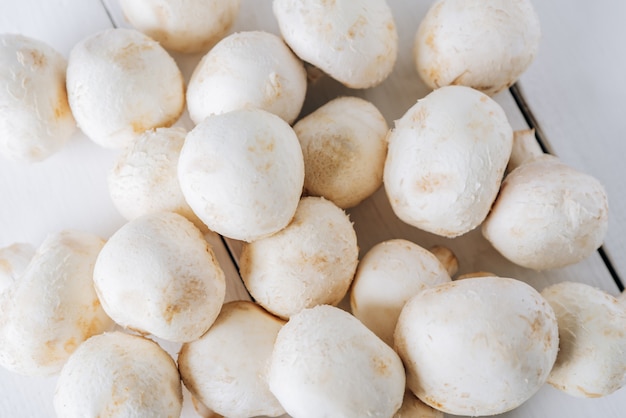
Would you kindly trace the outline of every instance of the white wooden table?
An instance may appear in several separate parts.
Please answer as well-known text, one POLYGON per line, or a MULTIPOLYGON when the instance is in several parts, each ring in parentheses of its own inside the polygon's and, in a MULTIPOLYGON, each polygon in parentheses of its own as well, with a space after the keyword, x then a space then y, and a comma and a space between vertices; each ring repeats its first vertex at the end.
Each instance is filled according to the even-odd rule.
MULTIPOLYGON (((556 282, 570 280, 587 283, 616 295, 620 292, 614 277, 626 278, 626 198, 622 178, 626 173, 623 156, 626 151, 626 118, 624 100, 626 93, 626 50, 623 45, 626 35, 626 2, 612 0, 536 1, 535 5, 542 24, 543 37, 539 55, 515 88, 518 104, 509 91, 497 95, 515 129, 526 127, 528 121, 534 124, 548 149, 567 163, 600 179, 607 188, 610 204, 610 227, 602 254, 596 254, 575 266, 543 273, 534 272, 512 265, 496 253, 477 231, 453 240, 443 239, 407 226, 394 216, 382 190, 349 212, 356 228, 362 254, 378 242, 391 238, 406 238, 426 247, 436 244, 448 245, 459 256, 461 273, 483 270, 524 280, 539 289, 556 282)), ((42 163, 27 165, 0 159, 0 248, 16 242, 29 242, 36 247, 48 233, 71 227, 95 233, 106 238, 124 223, 108 197, 105 178, 117 153, 99 147, 78 132, 65 149, 42 163)), ((1 0, 0 5, 0 32, 16 32, 46 41, 66 56, 76 42, 97 31, 114 26, 127 26, 116 0, 1 0)), ((365 91, 351 91, 328 79, 321 80, 308 95, 303 113, 307 113, 338 95, 357 95, 373 101, 391 124, 428 91, 415 72, 412 62, 412 40, 418 25, 429 5, 429 1, 390 0, 400 35, 400 57, 392 76, 378 87, 365 91)), ((619 418, 626 415, 626 388, 602 399, 575 399, 546 386, 526 404, 502 416, 519 418, 552 417, 582 418, 591 417, 619 418)), ((23 377, 0 369, 0 417, 53 417, 52 398, 56 378, 23 377)), ((233 31, 260 29, 279 33, 272 14, 270 0, 242 0, 241 11, 233 31)), ((247 298, 227 248, 217 236, 211 238, 230 281, 228 299, 247 298)), ((200 57, 174 54, 187 80, 200 57)), ((192 123, 184 116, 178 124, 191 129, 192 123)), ((187 403, 183 417, 196 416, 187 403)), ((235 242, 230 248, 237 258, 237 246, 235 242)), ((170 344, 166 348, 175 353, 178 347, 170 344)))

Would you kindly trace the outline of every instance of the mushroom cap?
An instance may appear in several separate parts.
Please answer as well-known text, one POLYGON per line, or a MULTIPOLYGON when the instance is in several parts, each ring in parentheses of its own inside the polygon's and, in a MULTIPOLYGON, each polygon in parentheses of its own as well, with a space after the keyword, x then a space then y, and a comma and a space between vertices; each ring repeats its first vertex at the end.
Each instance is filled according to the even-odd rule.
POLYGON ((585 284, 572 282, 562 282, 543 289, 541 293, 555 311, 559 328, 560 347, 556 362, 548 379, 548 383, 572 396, 592 398, 609 395, 624 386, 626 381, 626 309, 615 297, 585 284))
POLYGON ((450 281, 450 276, 439 260, 429 251, 412 242, 402 239, 394 239, 379 243, 370 249, 359 263, 354 279, 351 290, 350 302, 352 313, 372 331, 389 345, 393 345, 393 335, 398 317, 405 303, 413 296, 426 288, 450 281))
POLYGON ((380 111, 371 103, 358 97, 341 97, 327 103, 296 123, 294 129, 302 147, 305 165, 305 175, 304 188, 305 194, 325 197, 343 209, 355 206, 375 192, 382 184, 382 177, 387 148, 386 135, 388 131, 388 126, 380 111))
POLYGON ((193 72, 187 91, 187 105, 191 119, 197 124, 209 115, 225 113, 234 110, 253 107, 262 109, 277 115, 290 124, 298 117, 303 104, 307 88, 307 78, 303 63, 289 48, 280 37, 270 33, 259 31, 247 31, 233 34, 223 39, 204 56, 193 72))
POLYGON ((182 409, 182 387, 176 366, 171 357, 155 342, 145 338, 120 332, 110 332, 90 338, 82 344, 70 358, 62 370, 58 380, 54 397, 54 406, 57 416, 70 418, 99 417, 179 417, 182 409))
POLYGON ((592 176, 578 171, 560 162, 556 157, 544 155, 521 165, 506 176, 498 196, 489 215, 482 226, 482 234, 506 258, 519 265, 538 270, 563 267, 581 261, 595 251, 602 244, 608 228, 608 202, 606 193, 600 182, 592 176))
POLYGON ((289 225, 277 233, 268 237, 244 244, 240 260, 240 272, 243 282, 255 301, 272 313, 282 318, 287 318, 303 309, 323 304, 336 305, 342 300, 349 288, 355 272, 358 260, 358 248, 356 236, 353 226, 345 212, 331 202, 320 197, 306 197, 301 200, 294 217, 289 225))
POLYGON ((185 385, 195 397, 211 410, 224 416, 235 418, 245 418, 255 416, 279 416, 286 412, 270 391, 267 381, 267 368, 276 337, 284 322, 268 313, 255 303, 246 301, 235 301, 224 305, 216 321, 207 332, 198 340, 184 344, 179 354, 178 363, 181 376, 185 385))
POLYGON ((512 149, 513 131, 502 108, 492 99, 476 90, 462 86, 447 86, 431 92, 408 110, 388 135, 389 146, 384 171, 384 184, 392 209, 401 220, 413 226, 435 234, 450 237, 461 235, 475 228, 485 219, 497 194, 512 149))
POLYGON ((69 139, 76 130, 76 125, 69 106, 65 86, 65 79, 67 62, 61 54, 48 45, 38 40, 15 34, 0 34, 0 83, 3 87, 0 91, 0 153, 6 158, 28 162, 41 161, 59 150, 69 139))
POLYGON ((293 51, 302 59, 318 67, 333 78, 351 88, 369 88, 381 83, 391 72, 395 64, 398 50, 398 36, 394 19, 386 0, 336 0, 332 1, 320 0, 273 0, 273 12, 278 22, 281 34, 293 51))
POLYGON ((175 212, 187 218, 200 228, 206 228, 193 212, 185 200, 180 187, 177 176, 178 159, 187 133, 185 129, 177 127, 172 127, 145 131, 127 148, 118 157, 108 177, 108 186, 111 198, 118 211, 129 221, 145 214, 164 211, 175 212))
POLYGON ((126 17, 135 28, 159 42, 164 48, 185 53, 205 51, 226 35, 236 18, 239 10, 240 0, 197 0, 193 1, 183 0, 120 0, 120 4, 126 17))
POLYGON ((67 70, 67 89, 70 106, 80 128, 93 141, 106 148, 122 148, 130 144, 137 135, 148 129, 173 125, 184 110, 184 90, 182 76, 173 58, 155 41, 137 30, 116 28, 98 32, 75 45, 70 54, 67 70))
POLYGON ((10 288, 19 278, 25 270, 35 253, 35 249, 32 245, 25 243, 15 243, 11 245, 0 249, 0 298, 4 291, 10 288))
POLYGON ((469 86, 492 96, 513 84, 532 62, 537 52, 541 36, 540 23, 530 0, 466 0, 462 1, 446 0, 437 0, 432 5, 420 24, 414 42, 415 63, 418 72, 423 81, 432 88, 455 84, 469 86))
POLYGON ((409 390, 406 390, 401 408, 394 414, 393 418, 444 418, 444 413, 429 406, 424 403, 409 390))
POLYGON ((160 212, 145 215, 129 222, 116 231, 104 246, 97 259, 94 271, 94 279, 96 290, 105 310, 118 324, 141 333, 151 334, 168 341, 183 342, 195 340, 205 333, 217 317, 225 297, 225 276, 211 248, 199 230, 187 219, 175 213, 160 212))
POLYGON ((558 329, 554 311, 535 289, 518 280, 495 277, 481 277, 452 282, 425 289, 410 299, 401 312, 394 336, 396 348, 407 369, 407 386, 426 404, 450 414, 476 416, 498 414, 515 408, 530 398, 545 382, 555 361, 558 349, 558 329))
POLYGON ((277 116, 259 109, 242 109, 219 115, 209 116, 188 134, 181 152, 178 167, 178 176, 182 191, 189 205, 200 219, 212 230, 227 237, 247 241, 252 241, 279 231, 289 223, 295 212, 301 195, 304 178, 304 163, 298 139, 290 126, 277 116))
POLYGON ((270 389, 291 416, 303 418, 326 417, 391 417, 401 406, 405 389, 405 375, 401 360, 395 352, 353 316, 339 308, 324 305, 306 309, 291 317, 279 332, 270 361, 269 378, 270 389))
POLYGON ((37 250, 30 262, 17 281, 3 292, 0 299, 0 365, 12 371, 26 375, 50 375, 58 372, 69 357, 80 344, 93 335, 104 332, 113 326, 113 322, 102 309, 94 288, 92 278, 96 258, 104 243, 100 237, 79 231, 66 230, 47 237, 37 250))

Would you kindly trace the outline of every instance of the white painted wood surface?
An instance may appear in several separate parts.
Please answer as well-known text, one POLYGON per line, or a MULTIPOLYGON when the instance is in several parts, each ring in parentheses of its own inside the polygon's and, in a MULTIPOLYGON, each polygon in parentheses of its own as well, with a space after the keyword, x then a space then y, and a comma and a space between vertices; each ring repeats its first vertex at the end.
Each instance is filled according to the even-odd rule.
MULTIPOLYGON (((626 230, 625 200, 620 177, 624 170, 618 159, 625 146, 619 141, 626 123, 626 118, 620 115, 620 94, 626 93, 623 75, 626 65, 626 57, 610 55, 622 51, 620 40, 626 39, 626 29, 620 26, 620 17, 626 17, 626 6, 613 1, 566 3, 562 0, 536 3, 543 24, 544 40, 539 57, 522 81, 522 87, 553 151, 567 162, 602 179, 610 192, 612 223, 607 249, 621 271, 626 271, 626 259, 618 260, 626 245, 623 237, 626 230), (606 25, 600 18, 608 16, 613 25, 606 25)), ((64 150, 43 163, 27 165, 0 160, 0 247, 20 240, 38 245, 46 234, 65 228, 78 228, 108 237, 124 222, 114 209, 108 196, 105 179, 116 152, 103 150, 78 133, 64 150)), ((540 289, 549 284, 564 280, 582 281, 616 294, 617 288, 600 258, 595 255, 575 266, 546 273, 537 273, 512 265, 496 253, 477 231, 453 240, 444 239, 404 225, 392 213, 382 189, 349 213, 356 227, 362 254, 377 242, 391 238, 406 238, 426 247, 436 244, 449 245, 460 258, 460 273, 483 270, 521 279, 540 289)), ((113 25, 127 26, 116 0, 23 0, 0 2, 0 32, 17 32, 47 41, 66 56, 74 44, 86 36, 113 25)), ((407 0, 390 0, 400 35, 400 57, 392 76, 380 86, 366 91, 351 91, 328 79, 321 79, 309 92, 303 113, 308 113, 335 96, 350 94, 367 98, 378 106, 390 124, 429 91, 415 73, 412 61, 412 38, 430 2, 415 2, 407 0)), ((502 416, 519 418, 550 417, 623 417, 626 413, 626 389, 605 398, 592 400, 571 398, 547 386, 521 407, 502 416)), ((55 378, 21 377, 0 369, 0 417, 53 417, 52 402, 55 378)), ((271 0, 242 0, 241 14, 233 30, 266 30, 279 33, 271 12, 271 0)), ((236 276, 236 271, 219 239, 212 238, 228 276, 232 279, 232 297, 246 297, 236 276)), ((515 128, 525 128, 525 123, 509 92, 497 96, 515 128)), ((174 55, 187 80, 201 55, 174 55)), ((196 416, 187 403, 183 417, 196 416)), ((178 124, 191 128, 191 122, 185 116, 178 124)), ((168 351, 175 353, 178 346, 169 344, 168 351)), ((236 254, 237 243, 231 242, 236 254)))

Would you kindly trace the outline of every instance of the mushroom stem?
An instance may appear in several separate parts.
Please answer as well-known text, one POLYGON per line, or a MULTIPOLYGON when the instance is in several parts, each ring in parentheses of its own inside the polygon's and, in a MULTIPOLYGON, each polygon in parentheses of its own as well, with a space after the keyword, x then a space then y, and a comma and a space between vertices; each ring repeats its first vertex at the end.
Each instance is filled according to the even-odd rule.
POLYGON ((487 277, 499 277, 495 274, 487 271, 475 271, 477 272, 473 272, 462 274, 455 278, 455 281, 472 278, 487 277))
POLYGON ((513 146, 507 169, 508 173, 509 172, 524 163, 544 154, 544 153, 535 137, 535 129, 526 129, 524 130, 520 130, 514 131, 513 142, 513 146))
POLYGON ((428 250, 441 262, 441 263, 448 273, 450 277, 453 277, 458 271, 459 266, 457 257, 449 248, 442 246, 435 245, 428 250))

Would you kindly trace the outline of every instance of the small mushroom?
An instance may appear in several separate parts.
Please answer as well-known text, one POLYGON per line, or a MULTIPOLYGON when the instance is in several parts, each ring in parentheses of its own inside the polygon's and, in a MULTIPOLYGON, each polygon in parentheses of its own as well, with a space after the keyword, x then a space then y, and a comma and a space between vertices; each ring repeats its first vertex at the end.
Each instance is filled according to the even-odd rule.
POLYGON ((101 238, 84 232, 67 230, 49 235, 39 247, 20 276, 0 294, 0 365, 12 371, 26 375, 50 375, 58 372, 77 347, 90 337, 108 330, 113 326, 113 321, 104 313, 95 291, 92 278, 96 258, 104 243, 101 238))
POLYGON ((558 349, 558 333, 556 317, 548 302, 534 289, 523 282, 509 278, 481 277, 451 282, 425 289, 408 301, 400 314, 394 336, 395 346, 407 370, 407 385, 418 398, 434 408, 450 414, 475 416, 499 414, 517 407, 530 398, 546 381, 555 361, 558 349))
POLYGON ((602 244, 608 228, 608 202, 606 193, 601 183, 593 177, 568 166, 553 156, 541 153, 532 131, 516 132, 516 146, 511 160, 520 164, 505 177, 499 194, 488 216, 482 226, 482 234, 498 252, 514 263, 532 269, 539 270, 559 268, 576 263, 586 258, 602 244), (526 155, 518 155, 517 151, 523 151, 526 155))
POLYGON ((110 332, 90 338, 79 347, 64 366, 58 379, 54 396, 54 408, 57 416, 69 418, 101 417, 179 417, 182 409, 182 387, 176 366, 172 358, 155 342, 142 337, 118 332, 110 332))
POLYGON ((485 219, 497 194, 512 149, 513 131, 502 108, 492 99, 476 90, 462 86, 447 86, 434 91, 419 101, 405 113, 388 136, 389 146, 384 169, 384 182, 386 191, 394 213, 404 222, 429 232, 447 237, 459 236, 475 228, 485 219))
POLYGON ((173 58, 155 41, 137 30, 116 28, 104 30, 93 35, 75 45, 70 54, 67 70, 67 89, 70 107, 79 126, 88 137, 101 146, 108 148, 122 148, 128 146, 137 135, 149 129, 170 126, 179 118, 184 108, 184 90, 182 76, 173 58))
POLYGON ((28 162, 41 161, 59 150, 69 139, 76 130, 76 124, 69 107, 65 88, 66 60, 61 54, 43 42, 17 34, 0 34, 0 41, 0 106, 0 153, 6 158, 28 162))
POLYGON ((187 91, 187 100, 190 117, 197 124, 209 115, 220 114, 239 109, 253 107, 262 109, 275 114, 291 125, 299 114, 303 104, 307 88, 306 72, 303 63, 289 48, 280 37, 270 33, 259 31, 247 31, 233 34, 223 39, 205 55, 195 69, 191 77, 187 91))
POLYGON ((270 391, 267 382, 267 368, 276 337, 284 322, 268 313, 258 305, 247 301, 237 301, 225 304, 214 324, 200 339, 183 345, 178 357, 178 363, 181 376, 185 385, 193 395, 211 410, 221 415, 234 418, 244 418, 256 416, 278 416, 286 412, 270 391))
POLYGON ((406 390, 401 408, 394 414, 393 418, 444 418, 444 413, 427 405, 417 398, 410 390, 406 390))
POLYGON ((0 249, 0 295, 15 283, 25 270, 35 253, 35 249, 32 245, 25 243, 16 243, 0 249))
POLYGON ((356 270, 358 259, 358 250, 356 234, 346 213, 331 202, 320 197, 305 197, 301 201, 290 224, 276 234, 243 245, 240 261, 240 271, 243 282, 254 299, 268 311, 282 318, 288 318, 303 309, 323 304, 336 305, 342 300, 349 288, 356 270))
POLYGON ((290 416, 302 418, 333 417, 391 417, 401 406, 405 389, 405 375, 401 360, 395 352, 353 316, 341 309, 326 305, 309 308, 291 317, 279 332, 271 357, 269 371, 269 387, 290 416))
MULTIPOLYGON (((379 243, 370 249, 359 263, 352 286, 350 300, 352 313, 380 338, 392 347, 393 335, 398 317, 405 303, 413 296, 425 288, 451 281, 447 269, 434 254, 414 243, 403 239, 395 239, 379 243)), ((456 257, 449 263, 454 265, 456 257)))
POLYGON ((356 2, 352 0, 273 0, 273 12, 278 22, 281 34, 287 43, 300 58, 318 67, 333 78, 351 88, 368 88, 379 84, 391 73, 396 61, 398 50, 398 36, 394 19, 386 0, 363 0, 356 2))
POLYGON ((166 212, 159 212, 142 216, 129 222, 116 231, 104 246, 98 256, 94 271, 94 279, 96 290, 106 312, 120 325, 144 334, 150 334, 168 341, 183 342, 195 340, 204 334, 216 319, 225 298, 225 276, 211 248, 201 233, 190 221, 178 214, 166 212))
POLYGON ((462 1, 448 0, 437 0, 432 5, 420 24, 415 38, 414 49, 416 68, 423 81, 433 89, 448 85, 465 85, 481 91, 489 95, 493 95, 513 84, 532 62, 537 52, 541 35, 539 20, 530 0, 466 0, 462 1))
POLYGON ((178 159, 187 133, 183 128, 173 127, 145 131, 122 153, 118 156, 113 167, 108 176, 108 187, 111 198, 116 208, 128 221, 149 213, 164 211, 175 212, 189 219, 199 228, 207 228, 194 213, 185 200, 180 187, 177 176, 178 159))
POLYGON ((338 206, 345 209, 355 206, 375 192, 382 184, 382 176, 387 147, 386 137, 388 126, 383 116, 371 102, 355 97, 341 97, 327 103, 295 124, 294 129, 301 144, 304 157, 305 171, 304 192, 309 195, 322 196, 332 201, 338 206))
POLYGON ((626 306, 620 304, 618 300, 605 292, 582 283, 563 282, 545 288, 541 293, 555 311, 559 328, 559 352, 554 366, 548 379, 548 383, 569 395, 587 398, 596 398, 611 394, 626 384, 626 310, 626 306))
POLYGON ((239 10, 240 0, 196 0, 192 1, 182 0, 119 0, 125 16, 134 27, 157 41, 164 47, 170 50, 186 53, 205 51, 226 35, 236 18, 239 10))
POLYGON ((244 109, 207 117, 188 134, 179 158, 178 176, 183 194, 195 214, 212 230, 227 237, 247 241, 251 241, 273 234, 286 226, 294 215, 301 195, 304 178, 304 165, 301 148, 293 129, 284 121, 277 116, 259 109, 244 109))

